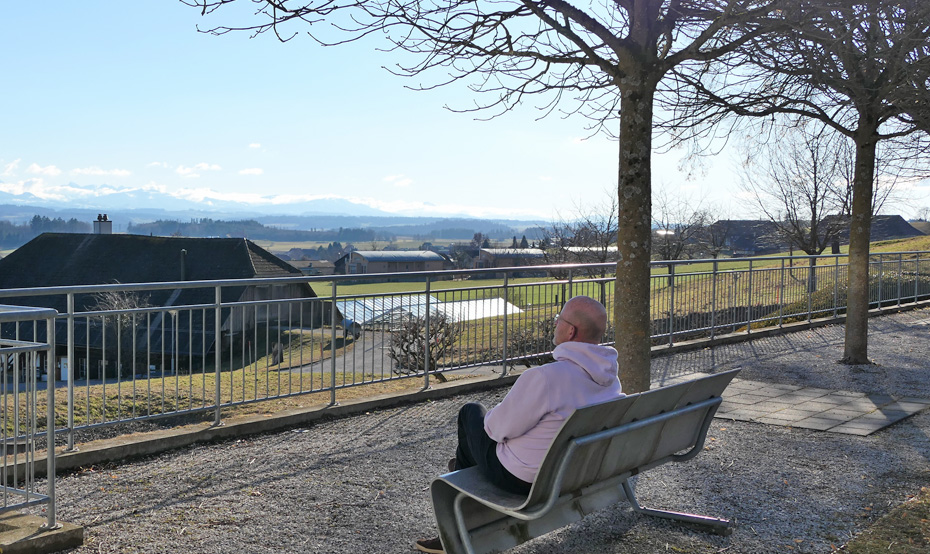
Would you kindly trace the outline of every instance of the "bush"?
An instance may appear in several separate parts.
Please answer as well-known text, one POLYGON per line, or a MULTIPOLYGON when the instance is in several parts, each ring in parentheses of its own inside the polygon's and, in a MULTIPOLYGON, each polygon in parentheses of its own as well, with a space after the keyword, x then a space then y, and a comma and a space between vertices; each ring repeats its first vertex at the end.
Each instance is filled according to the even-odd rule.
MULTIPOLYGON (((427 339, 430 345, 429 360, 429 366, 432 371, 439 368, 441 360, 447 355, 451 355, 460 331, 457 325, 449 318, 443 314, 437 313, 430 316, 428 338, 425 317, 413 317, 403 320, 398 328, 392 331, 388 352, 388 356, 394 361, 393 373, 400 375, 406 375, 425 372, 425 348, 427 339)), ((439 375, 440 380, 445 380, 439 375)))
POLYGON ((551 352, 554 346, 552 341, 555 325, 553 318, 547 318, 536 320, 525 326, 509 329, 508 344, 508 355, 512 366, 518 362, 528 367, 535 365, 540 365, 554 361, 551 352))

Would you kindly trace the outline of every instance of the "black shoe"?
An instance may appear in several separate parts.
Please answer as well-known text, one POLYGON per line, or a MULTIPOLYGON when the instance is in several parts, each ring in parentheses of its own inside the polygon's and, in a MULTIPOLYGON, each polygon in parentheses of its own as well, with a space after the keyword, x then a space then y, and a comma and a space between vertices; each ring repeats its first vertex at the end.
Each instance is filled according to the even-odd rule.
POLYGON ((434 538, 424 539, 420 539, 416 541, 415 546, 416 550, 431 554, 445 554, 439 536, 434 538))
POLYGON ((451 458, 448 463, 448 470, 450 473, 455 471, 458 469, 457 466, 456 458, 451 458))

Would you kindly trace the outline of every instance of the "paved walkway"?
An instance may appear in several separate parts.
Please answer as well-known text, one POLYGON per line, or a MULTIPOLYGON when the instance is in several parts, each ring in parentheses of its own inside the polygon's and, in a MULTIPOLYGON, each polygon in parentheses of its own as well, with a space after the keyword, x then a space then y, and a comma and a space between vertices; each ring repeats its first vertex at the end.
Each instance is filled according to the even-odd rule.
MULTIPOLYGON (((863 436, 868 435, 929 407, 930 399, 910 397, 897 397, 885 394, 868 394, 855 392, 739 379, 735 379, 724 393, 722 403, 717 413, 717 418, 793 427, 863 436)), ((708 374, 693 374, 689 376, 668 379, 667 384, 708 374)))
MULTIPOLYGON (((927 404, 912 397, 930 399, 930 309, 872 319, 870 323, 870 354, 876 365, 850 366, 834 363, 842 356, 843 329, 837 325, 741 343, 672 354, 652 360, 654 382, 741 368, 740 379, 732 384, 720 417, 710 427, 703 452, 687 463, 668 464, 641 475, 636 484, 638 496, 645 505, 733 519, 737 526, 732 536, 722 537, 636 514, 624 503, 592 514, 580 522, 515 548, 511 554, 646 554, 669 551, 708 554, 830 553, 926 485, 930 470, 930 409, 874 432, 853 434, 801 428, 793 423, 816 419, 836 421, 826 429, 839 430, 860 418, 890 420, 927 404)), ((462 402, 473 401, 492 406, 508 392, 503 388, 366 411, 338 419, 321 419, 284 431, 194 445, 125 463, 88 465, 58 479, 59 519, 85 526, 85 544, 71 554, 195 552, 205 554, 253 552, 316 554, 365 553, 408 554, 414 539, 436 533, 427 483, 443 470, 455 444, 455 417, 462 402)))
POLYGON ((728 389, 718 413, 718 417, 730 419, 865 436, 930 407, 930 399, 907 397, 898 398, 883 394, 868 394, 846 391, 832 391, 819 388, 767 383, 747 380, 735 380, 728 389))

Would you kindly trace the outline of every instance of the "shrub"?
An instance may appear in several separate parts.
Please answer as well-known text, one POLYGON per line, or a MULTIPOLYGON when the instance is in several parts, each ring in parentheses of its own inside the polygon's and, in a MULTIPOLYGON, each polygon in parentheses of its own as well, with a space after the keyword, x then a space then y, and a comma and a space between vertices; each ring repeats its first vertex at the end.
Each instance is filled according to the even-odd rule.
MULTIPOLYGON (((425 317, 413 317, 402 320, 398 328, 392 330, 388 351, 388 355, 394 362, 393 372, 399 375, 406 375, 418 373, 425 371, 425 347, 428 339, 430 345, 429 360, 429 366, 432 371, 440 367, 440 360, 447 355, 451 355, 460 331, 457 325, 449 318, 443 314, 437 313, 430 316, 428 337, 425 317)), ((439 375, 440 381, 445 379, 439 375)))
POLYGON ((508 355, 512 366, 519 362, 527 367, 544 364, 555 361, 550 352, 553 348, 552 340, 555 324, 552 318, 547 317, 543 319, 538 319, 522 327, 509 329, 508 338, 508 355))

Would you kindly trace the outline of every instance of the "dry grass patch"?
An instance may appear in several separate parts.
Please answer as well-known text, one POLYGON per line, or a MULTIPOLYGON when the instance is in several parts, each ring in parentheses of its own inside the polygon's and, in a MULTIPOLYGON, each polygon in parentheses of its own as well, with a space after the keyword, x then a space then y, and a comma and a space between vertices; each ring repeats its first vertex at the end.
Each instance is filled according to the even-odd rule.
MULTIPOLYGON (((854 554, 922 554, 930 552, 930 488, 922 487, 920 493, 909 499, 886 515, 850 542, 843 546, 840 550, 854 554)), ((872 507, 865 507, 864 516, 872 507)))

